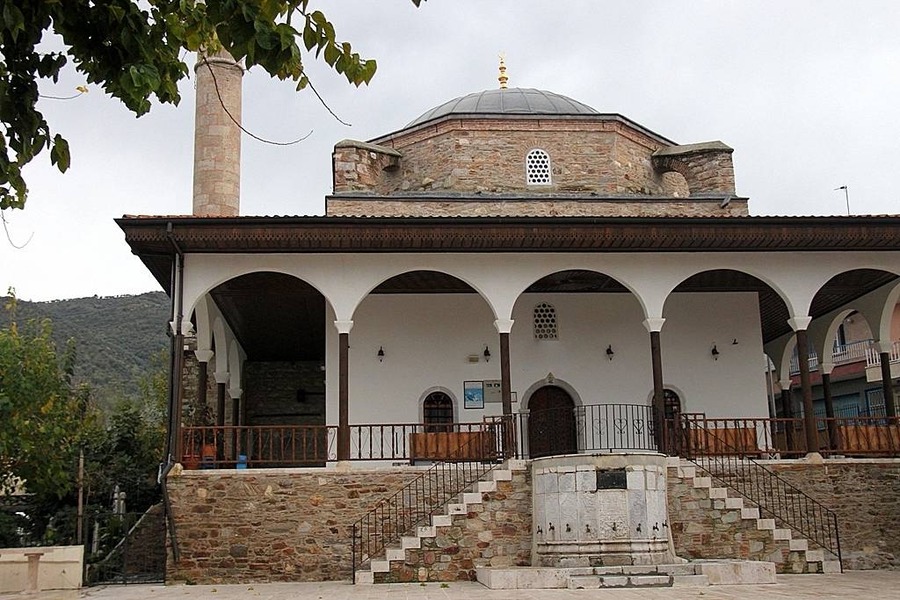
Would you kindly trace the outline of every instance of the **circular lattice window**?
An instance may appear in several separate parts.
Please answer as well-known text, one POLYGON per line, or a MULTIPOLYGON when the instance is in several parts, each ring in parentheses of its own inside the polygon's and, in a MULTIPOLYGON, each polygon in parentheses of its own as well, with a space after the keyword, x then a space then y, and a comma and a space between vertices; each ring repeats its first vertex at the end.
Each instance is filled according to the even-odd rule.
POLYGON ((558 324, 556 311, 552 304, 544 303, 540 303, 534 307, 533 320, 534 338, 540 340, 552 340, 558 338, 558 324))
POLYGON ((526 180, 528 185, 551 185, 551 164, 549 154, 541 149, 532 149, 526 156, 526 180))

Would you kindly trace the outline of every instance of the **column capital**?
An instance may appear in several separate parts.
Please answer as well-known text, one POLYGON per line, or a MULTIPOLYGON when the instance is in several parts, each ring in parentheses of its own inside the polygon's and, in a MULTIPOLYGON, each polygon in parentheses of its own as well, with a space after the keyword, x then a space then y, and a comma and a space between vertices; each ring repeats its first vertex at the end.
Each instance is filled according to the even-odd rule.
POLYGON ((227 384, 231 375, 227 371, 221 372, 223 371, 217 371, 214 375, 215 380, 217 384, 227 384))
POLYGON ((233 399, 238 399, 242 396, 243 392, 244 391, 240 388, 231 388, 228 390, 229 396, 233 399))
POLYGON ((213 357, 215 353, 211 350, 203 350, 199 349, 194 351, 196 357, 199 362, 204 363, 208 363, 213 357))
POLYGON ((660 332, 665 322, 665 318, 660 317, 658 318, 649 318, 645 319, 642 323, 648 332, 660 332))
POLYGON ((499 334, 509 334, 514 323, 514 320, 510 319, 498 319, 494 321, 494 325, 496 329, 499 334))
POLYGON ((880 354, 886 353, 890 353, 892 350, 892 342, 889 340, 886 341, 881 340, 873 342, 873 344, 880 354))
POLYGON ((335 320, 334 324, 339 334, 349 334, 353 326, 353 320, 335 320))
POLYGON ((788 379, 783 379, 779 380, 779 384, 783 392, 784 391, 790 391, 791 385, 792 385, 792 381, 789 377, 788 379))
POLYGON ((820 364, 820 373, 824 375, 830 375, 836 365, 832 362, 824 362, 820 364))
POLYGON ((806 330, 811 322, 812 317, 808 316, 799 316, 788 319, 787 322, 794 332, 802 330, 806 330))

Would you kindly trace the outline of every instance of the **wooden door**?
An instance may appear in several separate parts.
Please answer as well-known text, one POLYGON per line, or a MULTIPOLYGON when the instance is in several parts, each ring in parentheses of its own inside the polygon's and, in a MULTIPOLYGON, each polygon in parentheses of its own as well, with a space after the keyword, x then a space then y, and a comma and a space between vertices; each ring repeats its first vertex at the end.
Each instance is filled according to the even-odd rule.
POLYGON ((529 454, 531 458, 547 456, 577 453, 577 437, 574 399, 561 387, 546 385, 535 391, 529 401, 528 441, 529 445, 529 454))

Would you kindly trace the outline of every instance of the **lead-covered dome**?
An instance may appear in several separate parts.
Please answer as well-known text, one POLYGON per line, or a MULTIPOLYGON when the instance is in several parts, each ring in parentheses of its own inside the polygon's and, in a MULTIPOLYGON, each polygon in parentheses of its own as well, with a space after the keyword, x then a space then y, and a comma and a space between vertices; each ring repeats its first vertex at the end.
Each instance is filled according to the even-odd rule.
POLYGON ((449 115, 500 115, 504 114, 523 115, 582 115, 599 114, 596 110, 585 104, 560 94, 531 88, 508 88, 487 90, 466 95, 446 102, 426 112, 405 126, 410 127, 449 115))

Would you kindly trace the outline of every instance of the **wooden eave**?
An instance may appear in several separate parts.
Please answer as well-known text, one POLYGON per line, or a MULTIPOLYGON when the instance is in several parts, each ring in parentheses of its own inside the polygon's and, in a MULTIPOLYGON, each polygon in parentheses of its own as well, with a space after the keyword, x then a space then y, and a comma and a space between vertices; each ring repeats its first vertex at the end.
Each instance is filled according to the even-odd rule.
POLYGON ((153 216, 126 216, 117 220, 133 253, 139 256, 167 290, 169 286, 170 269, 176 246, 184 253, 344 253, 473 252, 783 252, 900 251, 900 216, 832 217, 391 217, 283 217, 261 216, 233 217, 153 216))

